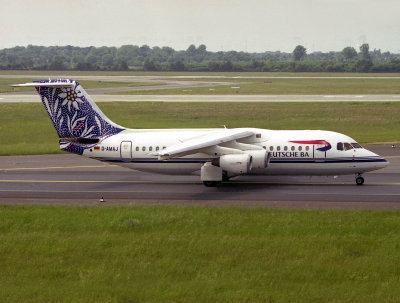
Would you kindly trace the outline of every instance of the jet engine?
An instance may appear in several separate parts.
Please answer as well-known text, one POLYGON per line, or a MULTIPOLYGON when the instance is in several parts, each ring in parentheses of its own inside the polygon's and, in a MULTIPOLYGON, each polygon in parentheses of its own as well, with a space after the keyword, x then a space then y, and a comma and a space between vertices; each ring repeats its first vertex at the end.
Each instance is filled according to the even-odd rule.
POLYGON ((252 168, 256 169, 257 168, 263 169, 264 168, 268 167, 270 158, 270 153, 263 149, 264 150, 246 150, 245 152, 249 154, 252 158, 252 168))
POLYGON ((219 158, 213 159, 212 164, 215 166, 217 166, 226 171, 236 175, 243 174, 245 174, 251 171, 252 167, 252 156, 246 153, 247 154, 240 154, 224 155, 219 158))

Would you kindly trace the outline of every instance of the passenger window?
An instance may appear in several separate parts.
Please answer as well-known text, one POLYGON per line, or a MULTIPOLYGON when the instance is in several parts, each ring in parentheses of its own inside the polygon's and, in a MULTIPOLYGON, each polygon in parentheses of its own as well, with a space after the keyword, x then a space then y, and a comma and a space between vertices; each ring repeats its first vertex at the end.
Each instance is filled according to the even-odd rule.
POLYGON ((286 146, 284 146, 284 151, 287 151, 288 149, 288 147, 286 146))
POLYGON ((139 151, 139 147, 137 145, 136 150, 137 151, 139 151))
POLYGON ((149 149, 149 151, 152 151, 152 146, 150 146, 149 149))
POLYGON ((281 147, 279 146, 277 146, 277 151, 280 151, 281 147))
POLYGON ((343 144, 344 143, 341 142, 337 143, 337 150, 338 150, 342 151, 343 149, 343 144))
POLYGON ((298 149, 298 151, 302 151, 302 146, 299 146, 298 149))
POLYGON ((292 145, 291 150, 294 151, 295 149, 294 145, 293 147, 292 145))
POLYGON ((157 146, 156 149, 156 151, 159 151, 159 146, 157 146))
POLYGON ((306 146, 305 150, 306 148, 306 151, 309 151, 309 146, 306 146))
POLYGON ((270 146, 269 150, 270 148, 270 151, 273 151, 274 147, 273 149, 273 146, 270 146))
POLYGON ((146 151, 146 147, 144 145, 142 148, 142 151, 146 151))

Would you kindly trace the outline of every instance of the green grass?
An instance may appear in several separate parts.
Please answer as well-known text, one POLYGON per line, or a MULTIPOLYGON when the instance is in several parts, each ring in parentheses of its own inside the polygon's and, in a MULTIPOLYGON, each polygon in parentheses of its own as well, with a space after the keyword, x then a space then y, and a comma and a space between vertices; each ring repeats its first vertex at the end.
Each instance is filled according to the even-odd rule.
MULTIPOLYGON (((334 103, 162 103, 140 102, 112 102, 97 104, 112 121, 129 128, 220 128, 224 125, 230 128, 241 127, 252 127, 270 129, 318 129, 335 131, 347 134, 361 143, 400 142, 400 103, 396 102, 334 103)), ((36 103, 16 103, 12 104, 0 104, 0 155, 59 153, 58 137, 49 118, 42 104, 36 103)))
POLYGON ((87 207, 21 207, 1 206, 0 211, 0 302, 7 302, 376 302, 399 302, 400 295, 400 212, 281 210, 254 208, 194 208, 172 207, 113 207, 107 208, 87 207))
MULTIPOLYGON (((115 81, 93 81, 83 80, 78 82, 86 89, 97 88, 125 87, 149 86, 155 85, 159 85, 166 84, 163 82, 125 82, 119 81, 121 82, 115 81)), ((32 87, 16 87, 18 88, 11 87, 11 85, 25 83, 37 80, 36 78, 0 78, 0 93, 9 92, 13 92, 32 91, 32 87)))
MULTIPOLYGON (((345 94, 400 94, 400 79, 387 79, 383 78, 377 79, 313 79, 309 78, 305 79, 280 79, 268 78, 258 79, 242 78, 238 79, 230 78, 224 79, 200 79, 200 81, 226 81, 233 82, 236 84, 211 87, 197 87, 189 88, 137 91, 110 93, 117 94, 164 95, 182 95, 221 95, 232 94, 255 95, 313 95, 326 94, 330 95, 345 94)), ((189 78, 182 79, 182 81, 193 80, 189 78)))

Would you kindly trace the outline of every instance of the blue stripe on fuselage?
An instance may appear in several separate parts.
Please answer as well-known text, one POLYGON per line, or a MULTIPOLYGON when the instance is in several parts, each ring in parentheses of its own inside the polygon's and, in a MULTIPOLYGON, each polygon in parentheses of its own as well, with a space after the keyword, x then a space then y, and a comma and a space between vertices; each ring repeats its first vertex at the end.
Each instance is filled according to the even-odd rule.
MULTIPOLYGON (((270 163, 333 163, 357 163, 380 162, 387 162, 387 160, 383 158, 373 157, 363 157, 358 158, 322 158, 310 159, 288 158, 274 158, 270 160, 270 163)), ((166 163, 202 163, 209 162, 213 159, 209 158, 181 158, 166 160, 159 160, 156 158, 138 158, 130 159, 106 158, 93 158, 102 161, 110 162, 141 163, 159 163, 157 164, 166 163)))

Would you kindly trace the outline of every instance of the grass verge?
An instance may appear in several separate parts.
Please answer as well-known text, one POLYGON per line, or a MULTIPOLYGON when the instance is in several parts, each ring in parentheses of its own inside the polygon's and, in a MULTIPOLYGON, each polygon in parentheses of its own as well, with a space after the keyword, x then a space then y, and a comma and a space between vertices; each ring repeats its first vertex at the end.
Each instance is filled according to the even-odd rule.
POLYGON ((0 206, 0 301, 5 302, 398 302, 400 277, 400 212, 282 210, 251 208, 118 207, 103 208, 89 207, 22 207, 0 206))
MULTIPOLYGON (((361 143, 400 142, 400 103, 396 102, 334 103, 170 103, 130 102, 111 102, 109 103, 99 103, 99 106, 108 117, 115 122, 126 127, 135 128, 220 128, 224 125, 230 128, 241 127, 252 127, 268 129, 318 129, 335 131, 347 134, 361 143)), ((0 104, 0 155, 56 153, 60 152, 58 145, 58 137, 46 112, 41 103, 14 103, 12 104, 0 104)))
MULTIPOLYGON (((238 79, 230 78, 222 79, 200 79, 200 81, 229 81, 238 84, 209 87, 200 87, 172 89, 120 92, 110 94, 118 94, 163 95, 227 95, 232 94, 255 95, 315 95, 326 94, 330 95, 347 94, 400 94, 400 79, 386 79, 383 77, 378 79, 347 79, 313 78, 299 79, 295 78, 283 79, 266 78, 260 79, 242 78, 238 79)), ((183 81, 190 80, 190 77, 182 80, 183 81)))

